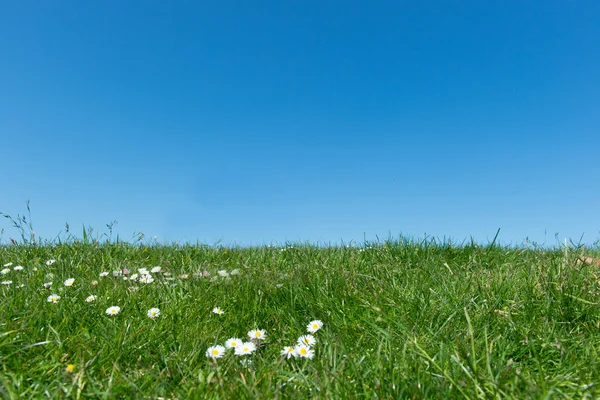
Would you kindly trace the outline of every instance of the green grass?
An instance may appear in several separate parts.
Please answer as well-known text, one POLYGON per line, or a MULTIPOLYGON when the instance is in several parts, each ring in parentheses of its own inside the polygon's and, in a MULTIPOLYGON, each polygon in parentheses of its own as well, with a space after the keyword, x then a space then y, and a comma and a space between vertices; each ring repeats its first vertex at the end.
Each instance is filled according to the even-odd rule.
POLYGON ((0 396, 7 398, 307 398, 598 398, 600 394, 600 291, 598 267, 576 262, 578 257, 595 253, 583 248, 529 249, 407 241, 382 243, 362 248, 298 246, 283 248, 220 248, 204 246, 170 246, 99 242, 87 239, 47 245, 20 244, 0 247, 0 266, 12 261, 11 272, 0 276, 0 280, 13 280, 11 285, 0 285, 0 396), (268 339, 250 358, 252 364, 244 365, 231 352, 215 362, 205 356, 206 349, 233 336, 243 338, 253 328, 267 329, 268 339), (307 323, 317 318, 323 321, 313 359, 282 359, 279 351, 305 333, 307 323), (148 268, 158 265, 172 275, 154 274, 155 282, 145 285, 112 276, 114 270, 148 268), (226 278, 218 277, 217 271, 239 269, 240 274, 226 278), (159 307, 161 316, 153 321, 146 314, 151 307, 159 307), (111 305, 121 306, 120 314, 110 317, 104 312, 111 305), (56 305, 45 301, 51 292, 62 296, 56 305), (210 312, 217 305, 226 312, 219 316, 210 312), (76 278, 72 288, 62 285, 67 278, 76 278), (96 302, 85 303, 86 296, 97 295, 96 302), (111 276, 99 278, 101 271, 109 271, 111 276), (26 267, 21 271, 12 270, 17 264, 26 267), (65 370, 69 363, 74 365, 73 373, 65 370), (51 290, 42 286, 52 280, 51 290), (49 258, 57 261, 47 267, 49 258))

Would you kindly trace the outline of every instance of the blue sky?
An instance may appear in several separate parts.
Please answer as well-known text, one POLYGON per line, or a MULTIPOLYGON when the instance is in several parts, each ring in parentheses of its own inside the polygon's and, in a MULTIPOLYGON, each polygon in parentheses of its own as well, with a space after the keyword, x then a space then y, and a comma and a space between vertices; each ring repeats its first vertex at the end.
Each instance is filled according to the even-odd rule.
MULTIPOLYGON (((52 238, 62 230, 66 221, 79 232, 82 223, 106 233, 105 224, 117 219, 116 231, 125 239, 140 231, 164 241, 240 244, 244 245, 296 241, 335 243, 400 236, 470 239, 485 243, 501 228, 500 241, 519 246, 525 238, 553 246, 556 236, 592 243, 600 237, 599 188, 600 111, 600 2, 448 1, 403 2, 271 1, 256 2, 46 1, 0 2, 0 164, 4 175, 0 188, 0 211, 12 215, 25 212, 25 202, 30 199, 37 236, 52 238)), ((15 235, 5 220, 3 241, 15 235)))

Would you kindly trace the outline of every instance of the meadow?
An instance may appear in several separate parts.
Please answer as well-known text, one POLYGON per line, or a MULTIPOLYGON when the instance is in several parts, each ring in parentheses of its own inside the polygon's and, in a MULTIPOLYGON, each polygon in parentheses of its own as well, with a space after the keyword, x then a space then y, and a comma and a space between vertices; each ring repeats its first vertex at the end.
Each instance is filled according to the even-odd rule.
POLYGON ((378 398, 391 399, 412 398, 598 398, 600 394, 600 273, 597 266, 580 261, 586 256, 598 255, 597 249, 567 245, 550 249, 531 246, 521 248, 408 239, 349 246, 317 246, 301 244, 247 248, 91 240, 87 238, 65 242, 7 244, 0 247, 0 395, 4 398, 265 398, 378 398), (304 335, 305 345, 302 350, 297 340, 304 335), (231 346, 230 338, 247 347, 231 346))

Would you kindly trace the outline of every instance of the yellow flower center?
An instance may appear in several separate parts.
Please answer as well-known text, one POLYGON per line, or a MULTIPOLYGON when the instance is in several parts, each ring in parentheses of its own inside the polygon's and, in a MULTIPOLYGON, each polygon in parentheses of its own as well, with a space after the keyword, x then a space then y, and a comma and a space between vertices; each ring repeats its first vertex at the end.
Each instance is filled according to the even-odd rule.
POLYGON ((299 352, 300 354, 305 355, 307 354, 307 352, 306 348, 301 348, 299 352))
POLYGON ((212 354, 214 355, 218 355, 219 353, 218 349, 213 349, 212 354))
POLYGON ((313 329, 317 329, 318 327, 318 325, 317 324, 313 324, 313 329))
POLYGON ((256 337, 260 337, 261 335, 261 333, 260 332, 256 332, 256 337))

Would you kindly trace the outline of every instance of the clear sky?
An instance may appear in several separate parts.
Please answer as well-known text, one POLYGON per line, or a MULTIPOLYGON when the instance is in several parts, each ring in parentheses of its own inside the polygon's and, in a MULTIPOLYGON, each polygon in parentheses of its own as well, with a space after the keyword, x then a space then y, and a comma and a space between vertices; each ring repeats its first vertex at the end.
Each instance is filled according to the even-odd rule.
MULTIPOLYGON (((486 244, 501 227, 500 242, 519 245, 527 238, 549 246, 566 237, 592 243, 600 237, 600 2, 594 1, 280 1, 21 1, 0 1, 0 211, 12 215, 25 212, 25 201, 30 200, 36 234, 50 239, 63 230, 66 221, 80 233, 82 223, 106 233, 105 224, 117 219, 116 231, 127 240, 136 230, 162 241, 218 243, 250 245, 302 241, 336 243, 400 236, 473 239, 486 244)), ((15 235, 5 220, 3 242, 15 235)))

